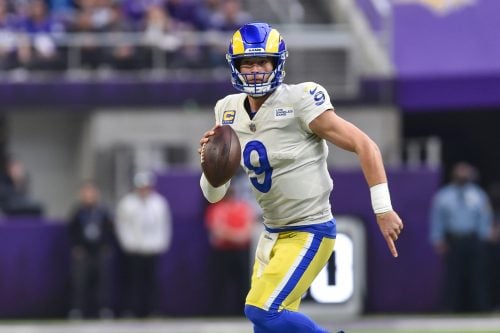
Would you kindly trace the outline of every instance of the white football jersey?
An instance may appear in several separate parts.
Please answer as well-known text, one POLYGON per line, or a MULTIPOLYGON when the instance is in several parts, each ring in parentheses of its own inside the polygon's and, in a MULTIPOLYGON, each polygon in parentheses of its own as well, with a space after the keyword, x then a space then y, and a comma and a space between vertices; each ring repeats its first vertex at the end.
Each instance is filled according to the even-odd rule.
POLYGON ((281 228, 287 226, 309 225, 328 221, 332 219, 329 197, 333 184, 327 169, 326 159, 328 154, 328 148, 325 141, 313 133, 309 127, 309 123, 323 112, 333 108, 326 90, 312 81, 295 85, 282 84, 271 94, 251 120, 243 104, 247 96, 243 93, 230 95, 218 101, 215 107, 216 123, 232 126, 239 138, 242 150, 241 163, 249 178, 257 200, 262 209, 265 225, 271 228, 281 228))

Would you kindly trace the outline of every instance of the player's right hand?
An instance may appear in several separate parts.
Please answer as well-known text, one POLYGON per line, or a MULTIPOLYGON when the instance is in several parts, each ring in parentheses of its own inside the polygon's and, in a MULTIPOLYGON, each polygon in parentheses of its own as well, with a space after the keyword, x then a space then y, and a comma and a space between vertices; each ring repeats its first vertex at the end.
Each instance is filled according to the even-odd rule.
POLYGON ((200 147, 198 149, 198 153, 201 155, 204 144, 208 142, 210 136, 212 136, 215 134, 214 130, 222 125, 218 124, 216 124, 213 128, 203 134, 203 135, 199 142, 200 143, 200 147))
POLYGON ((385 213, 379 214, 376 215, 378 225, 383 236, 386 241, 388 246, 391 253, 394 257, 398 257, 398 253, 396 248, 395 243, 403 229, 403 224, 401 219, 398 214, 394 211, 390 211, 385 213))

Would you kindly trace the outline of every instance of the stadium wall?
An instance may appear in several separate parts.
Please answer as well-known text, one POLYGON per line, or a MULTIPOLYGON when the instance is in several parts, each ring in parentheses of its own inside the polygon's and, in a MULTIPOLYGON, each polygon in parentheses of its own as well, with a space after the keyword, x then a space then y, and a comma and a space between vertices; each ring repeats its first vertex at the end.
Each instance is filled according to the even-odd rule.
MULTIPOLYGON (((399 259, 392 258, 386 245, 378 230, 369 202, 369 194, 361 171, 337 170, 332 175, 336 186, 331 198, 333 211, 336 215, 354 216, 363 221, 367 236, 365 257, 367 264, 365 311, 369 313, 404 313, 431 312, 437 309, 440 291, 441 266, 428 241, 428 224, 427 217, 431 197, 440 184, 440 170, 389 170, 392 191, 398 194, 393 197, 393 204, 398 210, 405 222, 405 232, 398 242, 399 259)), ((66 229, 63 224, 49 219, 18 218, 1 220, 0 230, 0 318, 52 318, 65 316, 68 309, 69 249, 66 229)), ((203 215, 206 203, 199 189, 199 173, 194 171, 172 170, 159 176, 158 189, 171 203, 173 218, 173 241, 170 251, 161 258, 161 267, 157 276, 160 286, 158 295, 160 314, 170 316, 197 316, 209 313, 208 293, 210 286, 208 267, 209 243, 203 224, 203 215)), ((119 273, 120 256, 116 254, 114 264, 111 268, 114 277, 112 289, 115 307, 119 312, 121 302, 119 273)))

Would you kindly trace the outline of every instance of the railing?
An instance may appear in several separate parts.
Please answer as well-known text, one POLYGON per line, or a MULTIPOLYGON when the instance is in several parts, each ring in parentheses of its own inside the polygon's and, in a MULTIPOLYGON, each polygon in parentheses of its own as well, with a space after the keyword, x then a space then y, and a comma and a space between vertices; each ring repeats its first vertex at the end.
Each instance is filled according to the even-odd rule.
POLYGON ((441 167, 442 159, 442 143, 440 138, 436 136, 430 136, 426 137, 420 137, 408 139, 404 142, 403 157, 404 166, 411 168, 419 168, 423 166, 430 168, 436 168, 441 167))
MULTIPOLYGON (((52 40, 60 52, 64 65, 55 71, 21 70, 22 75, 17 71, 0 71, 0 81, 14 80, 19 81, 31 79, 35 77, 49 77, 54 74, 61 75, 74 79, 96 79, 108 75, 129 75, 148 80, 180 75, 187 77, 194 75, 198 78, 208 75, 220 75, 221 71, 213 70, 218 67, 225 66, 225 54, 231 34, 220 32, 133 33, 115 32, 111 33, 71 33, 45 36, 52 40), (103 50, 129 46, 146 52, 148 60, 129 71, 123 71, 106 65, 89 68, 84 67, 83 58, 84 52, 89 46, 103 50), (196 67, 196 71, 190 66, 179 68, 169 62, 174 57, 181 57, 185 50, 192 47, 202 49, 204 53, 209 49, 210 57, 202 56, 199 61, 206 62, 196 67), (209 59, 216 59, 215 64, 211 63, 209 59)), ((318 82, 337 82, 336 92, 342 94, 344 90, 352 93, 357 87, 356 57, 350 33, 344 27, 335 25, 291 25, 275 25, 284 37, 291 55, 287 67, 288 75, 296 81, 310 79, 307 75, 319 75, 318 82), (336 66, 343 70, 339 71, 325 63, 316 63, 315 56, 324 58, 328 52, 345 52, 345 61, 336 66)), ((14 40, 20 40, 36 36, 17 35, 14 40)))

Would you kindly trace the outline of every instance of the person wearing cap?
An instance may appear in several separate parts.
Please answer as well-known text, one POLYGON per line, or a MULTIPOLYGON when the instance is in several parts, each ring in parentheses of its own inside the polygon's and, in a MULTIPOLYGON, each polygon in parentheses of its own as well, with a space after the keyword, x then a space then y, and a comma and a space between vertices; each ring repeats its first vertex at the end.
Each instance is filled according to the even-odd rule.
POLYGON ((123 197, 119 202, 117 207, 115 227, 119 244, 124 256, 124 300, 124 316, 147 317, 154 312, 156 276, 157 265, 159 257, 169 249, 171 237, 171 212, 167 200, 154 190, 155 180, 154 175, 149 172, 138 172, 133 179, 134 190, 123 197))

